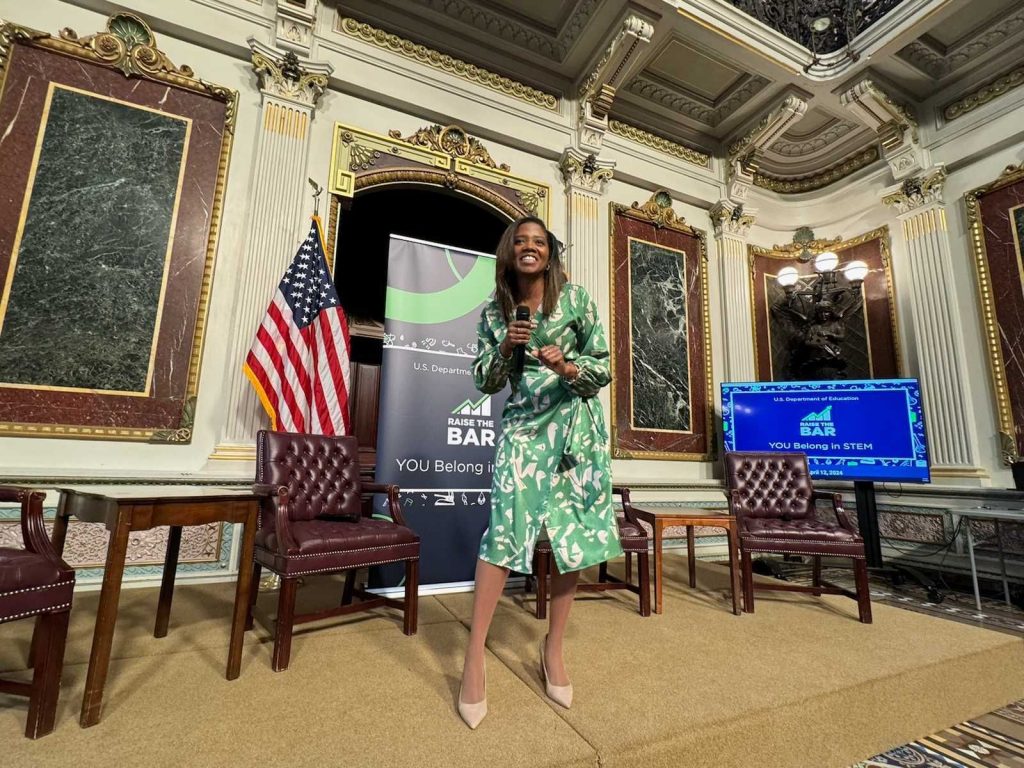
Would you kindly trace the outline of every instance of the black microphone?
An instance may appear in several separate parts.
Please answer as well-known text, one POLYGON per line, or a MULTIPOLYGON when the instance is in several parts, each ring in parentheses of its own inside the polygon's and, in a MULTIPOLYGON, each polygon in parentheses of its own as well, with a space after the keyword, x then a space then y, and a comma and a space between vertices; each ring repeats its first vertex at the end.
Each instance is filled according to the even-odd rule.
MULTIPOLYGON (((512 377, 517 380, 521 377, 524 366, 525 354, 525 345, 518 345, 514 347, 513 356, 513 366, 512 377)), ((517 305, 515 315, 515 320, 518 321, 530 320, 531 313, 528 305, 517 305)))

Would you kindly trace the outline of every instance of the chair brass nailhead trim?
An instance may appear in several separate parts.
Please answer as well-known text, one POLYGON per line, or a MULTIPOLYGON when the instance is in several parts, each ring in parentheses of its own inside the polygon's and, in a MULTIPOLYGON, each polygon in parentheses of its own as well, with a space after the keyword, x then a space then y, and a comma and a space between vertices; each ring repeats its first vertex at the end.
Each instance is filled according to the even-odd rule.
POLYGON ((0 598, 6 597, 11 595, 33 591, 38 591, 55 587, 65 586, 69 584, 74 584, 74 580, 65 580, 52 584, 27 588, 26 588, 0 593, 0 598))
POLYGON ((45 613, 52 613, 61 611, 64 609, 69 609, 71 605, 71 602, 60 605, 42 609, 24 612, 6 616, 0 616, 0 620, 5 622, 9 620, 16 619, 36 614, 45 613))
MULTIPOLYGON (((406 542, 401 544, 384 545, 357 549, 353 549, 296 555, 282 555, 292 559, 318 557, 351 553, 372 551, 382 549, 390 549, 397 546, 407 546, 419 542, 406 542)), ((279 557, 279 553, 273 551, 263 546, 258 548, 279 557)))
MULTIPOLYGON (((418 562, 419 557, 406 557, 361 564, 358 566, 352 566, 352 568, 362 568, 391 563, 396 562, 407 562, 414 561, 418 562)), ((289 578, 295 576, 306 575, 314 573, 327 572, 340 572, 347 569, 340 569, 337 567, 330 567, 332 568, 312 569, 285 575, 280 575, 284 578, 289 578)))

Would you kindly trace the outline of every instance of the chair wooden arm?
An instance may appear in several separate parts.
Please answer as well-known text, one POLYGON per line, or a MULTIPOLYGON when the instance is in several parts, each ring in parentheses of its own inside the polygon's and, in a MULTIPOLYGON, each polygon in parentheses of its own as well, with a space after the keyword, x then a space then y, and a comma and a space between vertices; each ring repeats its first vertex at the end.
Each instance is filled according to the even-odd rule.
POLYGON ((6 486, 0 486, 0 501, 17 502, 21 504, 21 526, 23 542, 26 550, 44 556, 63 569, 67 568, 54 548, 46 531, 44 520, 43 503, 46 495, 44 491, 6 486))
POLYGON ((367 493, 386 493, 388 497, 388 506, 390 515, 393 521, 400 525, 408 527, 401 509, 399 501, 399 495, 400 491, 399 486, 392 484, 368 483, 362 483, 362 492, 367 493))
POLYGON ((260 514, 261 526, 265 521, 265 505, 270 507, 266 512, 273 514, 275 531, 277 535, 278 551, 283 555, 298 552, 298 546, 290 530, 290 519, 288 513, 289 499, 287 486, 256 483, 252 487, 253 494, 262 497, 260 514))
POLYGON ((629 522, 639 527, 644 530, 631 504, 630 493, 630 488, 623 486, 613 486, 612 491, 613 495, 617 495, 621 496, 624 516, 629 522))
POLYGON ((854 528, 846 511, 841 493, 834 493, 819 491, 814 491, 812 498, 815 501, 831 501, 834 512, 841 527, 851 532, 856 533, 856 529, 854 528))

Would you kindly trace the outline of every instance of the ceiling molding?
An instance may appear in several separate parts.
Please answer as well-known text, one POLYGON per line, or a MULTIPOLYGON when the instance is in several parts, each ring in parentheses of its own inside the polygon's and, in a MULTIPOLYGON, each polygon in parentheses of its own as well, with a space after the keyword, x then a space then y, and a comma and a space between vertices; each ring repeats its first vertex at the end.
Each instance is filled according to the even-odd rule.
POLYGON ((609 130, 614 134, 684 160, 704 168, 711 169, 711 156, 686 146, 649 132, 635 126, 612 119, 609 123, 609 130))
POLYGON ((661 105, 673 111, 710 127, 716 127, 772 82, 760 75, 750 74, 744 81, 719 103, 711 105, 692 96, 685 94, 663 82, 641 75, 633 79, 627 87, 629 92, 644 99, 661 105))
POLYGON ((782 194, 796 194, 820 189, 836 182, 878 160, 880 155, 877 145, 873 145, 861 150, 819 173, 795 178, 778 178, 762 173, 754 173, 754 185, 782 194))
POLYGON ((453 19, 472 26, 481 31, 527 49, 558 63, 563 62, 589 21, 600 5, 600 0, 578 0, 562 28, 553 35, 467 0, 418 0, 419 4, 453 19))
POLYGON ((949 103, 943 109, 943 115, 947 121, 951 121, 963 116, 968 113, 1023 85, 1024 85, 1024 64, 990 81, 949 103))
POLYGON ((787 139, 785 135, 781 137, 769 147, 769 151, 785 157, 798 157, 812 154, 823 149, 836 142, 848 134, 857 130, 859 126, 853 123, 836 119, 835 121, 827 125, 819 132, 808 138, 796 139, 787 139))
POLYGON ((1024 8, 1002 18, 994 25, 977 31, 975 35, 959 42, 947 52, 941 52, 919 39, 909 44, 896 54, 901 59, 934 79, 940 79, 956 71, 983 54, 1004 43, 1011 37, 1024 30, 1024 8))
POLYGON ((339 18, 338 31, 343 33, 456 76, 545 109, 557 110, 559 101, 557 97, 464 61, 351 18, 339 18))

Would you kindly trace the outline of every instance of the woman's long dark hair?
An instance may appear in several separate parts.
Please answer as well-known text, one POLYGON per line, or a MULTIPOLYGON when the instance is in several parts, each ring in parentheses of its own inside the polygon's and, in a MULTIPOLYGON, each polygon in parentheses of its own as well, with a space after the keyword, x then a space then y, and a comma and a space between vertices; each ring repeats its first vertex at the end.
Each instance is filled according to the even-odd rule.
POLYGON ((561 261, 561 244, 540 218, 528 216, 515 220, 503 233, 496 250, 496 297, 506 322, 510 322, 514 317, 515 307, 522 302, 523 297, 519 295, 518 279, 515 271, 514 238, 520 226, 533 222, 543 228, 547 236, 549 251, 549 261, 548 268, 544 275, 544 292, 542 311, 547 316, 554 311, 562 288, 567 280, 561 261))

